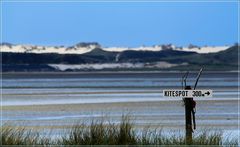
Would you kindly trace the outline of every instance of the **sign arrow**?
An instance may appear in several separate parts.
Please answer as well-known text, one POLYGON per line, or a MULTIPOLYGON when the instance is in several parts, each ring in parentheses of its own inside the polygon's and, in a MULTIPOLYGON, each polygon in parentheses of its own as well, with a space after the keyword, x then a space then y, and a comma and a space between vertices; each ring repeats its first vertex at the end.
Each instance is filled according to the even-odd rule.
POLYGON ((206 92, 205 93, 205 94, 210 95, 210 92, 208 91, 206 92))

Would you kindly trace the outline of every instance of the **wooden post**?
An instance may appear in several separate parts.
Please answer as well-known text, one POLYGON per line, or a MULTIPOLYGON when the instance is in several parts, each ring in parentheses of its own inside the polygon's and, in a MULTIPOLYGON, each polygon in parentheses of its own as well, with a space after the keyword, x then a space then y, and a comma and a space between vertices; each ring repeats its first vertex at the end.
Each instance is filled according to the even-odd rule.
MULTIPOLYGON (((185 108, 185 122, 186 136, 185 134, 186 143, 187 145, 191 145, 192 143, 192 115, 191 117, 192 109, 192 102, 193 98, 184 98, 185 108)), ((186 86, 185 89, 187 90, 191 90, 191 87, 190 86, 186 86)))
MULTIPOLYGON (((195 116, 194 108, 196 104, 194 100, 193 101, 193 97, 189 97, 191 98, 183 98, 185 106, 185 124, 186 122, 185 126, 186 132, 185 138, 186 142, 187 145, 191 145, 192 143, 192 135, 193 131, 192 126, 192 114, 193 116, 194 129, 196 129, 195 116)), ((191 86, 186 86, 186 80, 189 72, 188 72, 184 74, 182 78, 182 88, 184 88, 186 90, 190 90, 192 89, 191 86)), ((198 82, 198 81, 203 70, 203 68, 201 68, 199 72, 194 86, 194 90, 196 89, 198 82)))
POLYGON ((186 131, 186 144, 190 145, 191 143, 192 145, 192 124, 191 111, 192 107, 191 104, 192 106, 191 102, 191 98, 185 98, 185 119, 186 125, 185 123, 186 127, 185 125, 186 131))

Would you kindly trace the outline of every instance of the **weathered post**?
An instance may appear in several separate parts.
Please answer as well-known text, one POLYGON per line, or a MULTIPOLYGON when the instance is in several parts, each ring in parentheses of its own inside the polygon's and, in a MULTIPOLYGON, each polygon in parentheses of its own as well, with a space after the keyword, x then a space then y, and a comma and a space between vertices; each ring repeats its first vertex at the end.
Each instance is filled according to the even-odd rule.
MULTIPOLYGON (((189 97, 187 98, 183 98, 185 107, 185 128, 186 132, 185 136, 186 142, 187 145, 191 145, 192 143, 192 134, 193 132, 192 121, 193 119, 194 129, 196 129, 195 114, 195 109, 194 111, 196 103, 193 99, 193 97, 189 97)), ((189 73, 188 71, 183 77, 182 82, 182 87, 186 90, 192 90, 191 86, 186 86, 186 80, 189 73)), ((195 85, 194 86, 194 90, 196 89, 197 85, 199 79, 203 69, 201 68, 196 79, 195 85)))
POLYGON ((195 90, 197 86, 199 79, 203 70, 201 68, 196 79, 195 84, 193 88, 193 90, 191 86, 188 85, 187 87, 187 79, 189 72, 187 72, 183 75, 182 80, 182 90, 163 90, 163 96, 166 97, 178 97, 182 98, 184 103, 185 109, 185 134, 186 132, 185 137, 186 143, 187 145, 191 145, 193 142, 193 130, 197 129, 196 128, 195 114, 196 112, 196 103, 193 98, 195 97, 199 98, 204 97, 212 97, 212 90, 195 90))
MULTIPOLYGON (((192 132, 193 134, 192 125, 192 115, 191 117, 192 113, 192 104, 193 98, 184 98, 185 110, 185 124, 186 136, 185 134, 186 138, 186 144, 191 145, 192 143, 192 132)), ((189 86, 185 86, 185 90, 191 90, 191 87, 189 86)))

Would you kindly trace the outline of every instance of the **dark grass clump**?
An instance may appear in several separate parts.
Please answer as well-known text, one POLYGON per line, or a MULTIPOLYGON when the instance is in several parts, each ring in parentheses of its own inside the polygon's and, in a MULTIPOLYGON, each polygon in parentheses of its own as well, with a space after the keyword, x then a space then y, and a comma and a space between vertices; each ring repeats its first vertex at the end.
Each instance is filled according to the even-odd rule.
POLYGON ((129 121, 129 117, 122 117, 122 120, 120 124, 114 124, 109 122, 108 124, 104 123, 104 121, 92 121, 92 123, 88 126, 84 124, 77 125, 73 126, 69 133, 68 133, 61 137, 61 140, 62 144, 69 145, 133 145, 138 144, 138 140, 134 131, 133 130, 133 124, 129 121))
POLYGON ((28 130, 23 127, 13 127, 4 125, 4 126, 1 127, 1 131, 0 136, 1 136, 0 143, 2 145, 49 145, 51 144, 51 140, 47 138, 43 137, 40 137, 39 133, 33 131, 28 129, 28 130))

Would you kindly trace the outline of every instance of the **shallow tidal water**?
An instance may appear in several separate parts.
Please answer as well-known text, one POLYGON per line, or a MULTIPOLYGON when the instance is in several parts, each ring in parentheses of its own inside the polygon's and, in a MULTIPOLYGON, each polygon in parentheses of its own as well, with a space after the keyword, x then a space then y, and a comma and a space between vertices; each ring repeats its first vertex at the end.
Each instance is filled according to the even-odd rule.
MULTIPOLYGON (((162 89, 181 89, 181 80, 182 72, 154 72, 150 73, 132 72, 126 72, 122 73, 3 73, 2 84, 2 122, 20 126, 33 127, 40 129, 52 129, 59 130, 78 122, 90 123, 94 119, 105 117, 113 122, 117 123, 120 121, 123 114, 127 114, 131 116, 136 126, 141 128, 146 126, 170 129, 184 130, 184 107, 181 99, 177 98, 164 98, 162 95, 162 89)), ((238 72, 204 72, 201 77, 198 84, 198 89, 213 89, 213 98, 197 98, 197 111, 196 116, 197 126, 197 130, 205 128, 214 128, 219 129, 236 134, 239 132, 238 121, 239 113, 238 72)), ((188 81, 189 85, 194 85, 195 79, 198 73, 193 73, 189 75, 188 81)))

